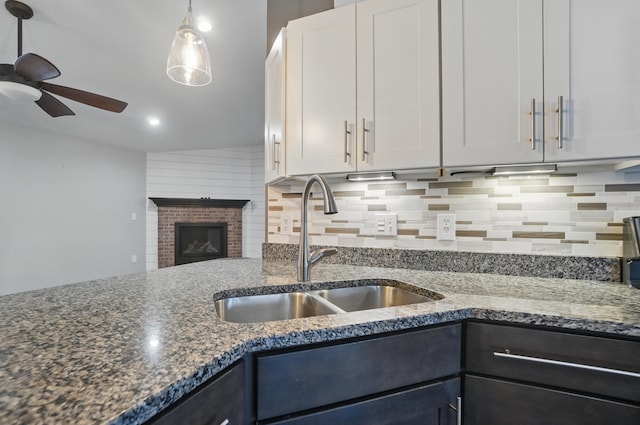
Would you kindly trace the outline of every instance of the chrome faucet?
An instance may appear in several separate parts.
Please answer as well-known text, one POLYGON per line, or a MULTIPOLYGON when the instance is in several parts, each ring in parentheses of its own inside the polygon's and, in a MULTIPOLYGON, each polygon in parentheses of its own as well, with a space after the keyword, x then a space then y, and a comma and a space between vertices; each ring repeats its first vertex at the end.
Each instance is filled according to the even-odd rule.
POLYGON ((310 269, 314 264, 326 256, 332 255, 338 252, 336 248, 326 248, 317 250, 309 254, 309 247, 307 221, 308 204, 313 184, 317 183, 322 190, 324 206, 324 214, 334 214, 338 212, 334 197, 328 183, 325 178, 319 175, 312 175, 306 183, 303 192, 301 202, 301 224, 299 246, 298 256, 297 275, 298 281, 303 282, 309 281, 310 269))

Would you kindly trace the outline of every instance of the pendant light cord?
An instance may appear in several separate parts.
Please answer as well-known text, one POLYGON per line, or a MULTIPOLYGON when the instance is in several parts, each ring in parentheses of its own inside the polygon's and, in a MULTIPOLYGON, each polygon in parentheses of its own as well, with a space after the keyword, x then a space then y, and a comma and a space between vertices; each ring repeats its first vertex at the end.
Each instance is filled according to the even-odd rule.
POLYGON ((18 57, 22 56, 22 30, 22 18, 18 16, 18 44, 17 48, 18 52, 18 57))

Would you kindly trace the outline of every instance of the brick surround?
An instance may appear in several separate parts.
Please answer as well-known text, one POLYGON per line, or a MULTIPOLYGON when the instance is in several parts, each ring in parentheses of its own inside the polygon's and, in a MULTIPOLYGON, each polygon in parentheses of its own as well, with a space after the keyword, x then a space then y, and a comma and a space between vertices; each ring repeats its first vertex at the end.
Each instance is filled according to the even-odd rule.
POLYGON ((194 223, 207 222, 220 222, 227 223, 228 228, 227 241, 227 257, 242 257, 242 208, 225 208, 186 206, 163 206, 158 208, 158 268, 175 266, 175 253, 174 249, 175 237, 175 222, 190 222, 194 223))

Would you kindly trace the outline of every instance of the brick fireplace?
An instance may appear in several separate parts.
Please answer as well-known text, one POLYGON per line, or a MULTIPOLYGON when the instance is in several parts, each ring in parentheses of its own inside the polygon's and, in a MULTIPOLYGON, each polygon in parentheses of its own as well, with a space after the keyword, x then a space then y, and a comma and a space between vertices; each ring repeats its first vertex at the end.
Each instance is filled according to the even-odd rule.
POLYGON ((242 257, 242 210, 248 200, 193 199, 175 198, 149 198, 158 206, 158 268, 174 266, 176 255, 175 247, 176 237, 175 233, 176 223, 226 223, 226 257, 242 257))

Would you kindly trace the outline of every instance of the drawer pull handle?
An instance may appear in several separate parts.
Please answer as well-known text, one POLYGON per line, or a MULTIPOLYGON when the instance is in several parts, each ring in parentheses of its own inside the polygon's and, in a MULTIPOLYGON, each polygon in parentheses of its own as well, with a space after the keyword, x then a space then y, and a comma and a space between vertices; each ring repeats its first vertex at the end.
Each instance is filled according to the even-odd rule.
POLYGON ((225 419, 224 421, 219 424, 221 425, 228 425, 230 423, 228 419, 225 419))
POLYGON ((536 107, 535 98, 531 99, 530 107, 531 127, 531 136, 530 140, 531 144, 531 150, 535 150, 536 149, 535 145, 536 139, 536 107))
POLYGON ((349 138, 351 134, 351 132, 348 121, 344 121, 344 161, 345 163, 349 163, 350 154, 349 149, 349 138))
POLYGON ((631 372, 622 370, 607 368, 562 361, 526 356, 507 353, 493 352, 494 356, 513 359, 533 362, 547 364, 556 365, 601 372, 610 373, 633 377, 640 378, 640 373, 631 372))
POLYGON ((370 153, 367 149, 367 135, 370 131, 370 129, 366 128, 366 120, 364 117, 362 120, 362 161, 365 162, 367 157, 370 153))
POLYGON ((557 121, 558 125, 557 132, 557 136, 556 138, 558 142, 557 147, 559 149, 563 149, 563 96, 558 96, 558 107, 556 111, 557 115, 557 121))
POLYGON ((449 403, 448 406, 452 411, 456 412, 456 425, 462 425, 462 397, 457 397, 456 407, 449 403))
POLYGON ((281 162, 279 158, 280 158, 280 142, 276 142, 276 136, 277 135, 273 134, 272 139, 272 171, 275 171, 277 166, 279 166, 281 162))

